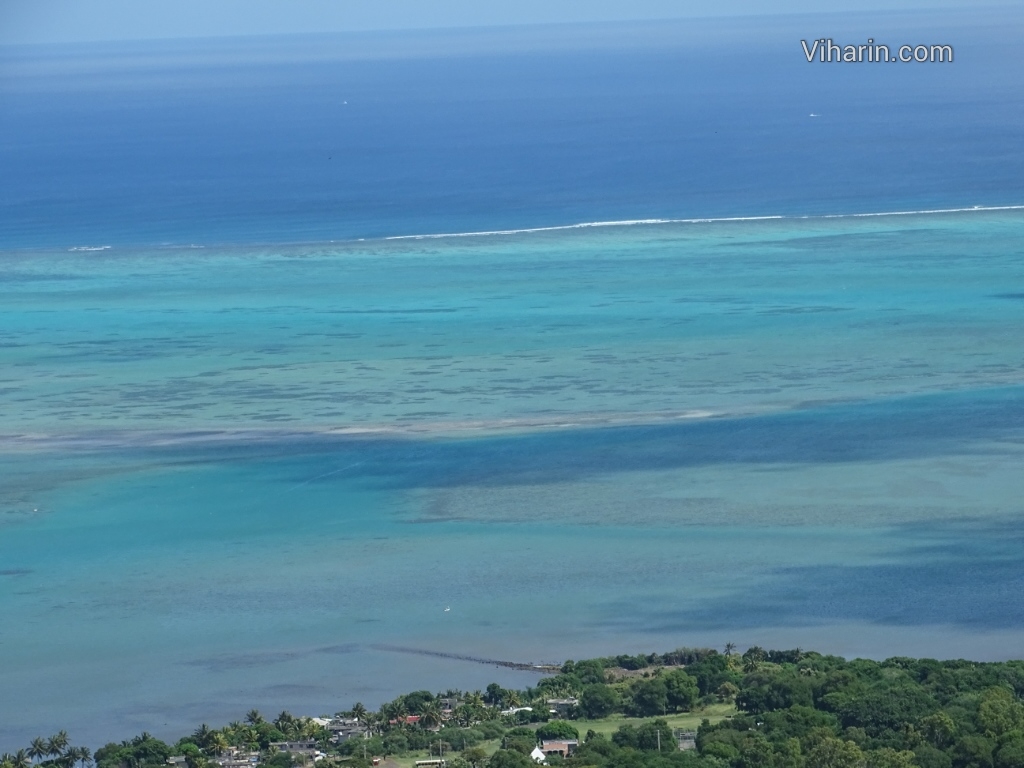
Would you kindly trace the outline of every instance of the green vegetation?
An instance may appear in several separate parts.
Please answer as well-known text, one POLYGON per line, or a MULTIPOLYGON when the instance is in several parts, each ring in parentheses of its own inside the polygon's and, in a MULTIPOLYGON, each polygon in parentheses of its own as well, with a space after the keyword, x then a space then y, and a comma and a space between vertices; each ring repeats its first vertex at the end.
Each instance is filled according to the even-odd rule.
POLYGON ((5 753, 0 756, 0 768, 28 768, 33 765, 42 768, 74 768, 79 764, 86 766, 92 763, 93 756, 88 748, 71 746, 67 732, 62 730, 47 739, 41 737, 33 739, 27 748, 18 750, 14 753, 5 753))
POLYGON ((372 757, 388 757, 402 768, 429 756, 443 756, 449 768, 526 768, 535 764, 529 756, 539 742, 579 741, 570 756, 550 755, 547 763, 582 768, 1024 768, 1024 662, 982 663, 895 658, 884 661, 852 660, 801 651, 768 651, 753 646, 740 656, 730 644, 722 654, 708 649, 684 649, 661 655, 614 657, 564 663, 560 672, 525 690, 510 690, 493 683, 484 691, 411 692, 388 702, 374 713, 359 703, 335 717, 345 718, 346 738, 338 743, 319 722, 283 712, 271 722, 252 710, 244 720, 216 729, 204 725, 172 746, 146 734, 95 751, 70 746, 64 732, 0 758, 0 768, 85 768, 95 759, 96 768, 159 768, 174 754, 188 768, 210 768, 223 754, 252 755, 262 768, 292 768, 309 760, 302 750, 320 750, 320 768, 369 767, 372 757), (284 742, 304 742, 294 755, 278 748, 284 742), (696 748, 680 751, 680 742, 696 748))

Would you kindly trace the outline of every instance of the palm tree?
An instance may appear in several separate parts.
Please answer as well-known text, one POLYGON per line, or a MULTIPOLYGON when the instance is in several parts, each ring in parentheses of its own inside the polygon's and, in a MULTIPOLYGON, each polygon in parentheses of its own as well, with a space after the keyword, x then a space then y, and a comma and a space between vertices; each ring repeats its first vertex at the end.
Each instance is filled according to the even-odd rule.
POLYGON ((477 715, 478 711, 475 707, 467 704, 462 704, 455 709, 452 715, 458 725, 468 728, 478 719, 477 715))
POLYGON ((60 757, 68 746, 69 742, 68 734, 63 729, 56 734, 50 737, 47 741, 47 749, 49 754, 55 757, 60 757))
POLYGON ((247 723, 255 726, 260 724, 264 722, 264 719, 260 713, 257 709, 251 709, 246 715, 245 719, 247 723))
POLYGON ((210 743, 214 732, 207 724, 203 723, 193 734, 192 737, 196 744, 201 750, 205 751, 210 743))
POLYGON ((296 725, 296 718, 287 711, 282 711, 274 721, 275 727, 287 736, 291 737, 295 735, 296 725))
POLYGON ((423 727, 428 729, 436 727, 440 725, 442 720, 440 709, 436 702, 430 702, 422 708, 419 722, 423 727))
POLYGON ((208 751, 215 755, 220 755, 230 746, 222 732, 214 731, 210 740, 208 751))
POLYGON ((381 713, 367 712, 361 721, 362 724, 370 734, 383 731, 383 725, 386 725, 387 721, 381 713))
POLYGON ((315 740, 320 734, 321 726, 320 726, 310 718, 302 718, 299 725, 300 734, 302 738, 315 740))
POLYGON ((352 717, 356 719, 359 723, 363 721, 367 713, 366 707, 360 702, 356 702, 353 706, 351 712, 352 717))
POLYGON ((731 642, 727 642, 724 646, 725 656, 730 657, 736 648, 735 644, 731 642))
POLYGON ((259 744, 259 734, 255 727, 248 726, 244 726, 238 733, 239 740, 250 750, 255 750, 259 744))
POLYGON ((27 752, 30 758, 37 761, 50 754, 46 740, 40 737, 37 737, 32 740, 27 752))
POLYGON ((79 762, 84 767, 88 766, 92 759, 91 751, 86 747, 71 747, 67 750, 66 757, 68 763, 71 768, 79 762))
POLYGON ((21 749, 16 752, 12 761, 13 768, 31 768, 32 762, 25 749, 21 749))

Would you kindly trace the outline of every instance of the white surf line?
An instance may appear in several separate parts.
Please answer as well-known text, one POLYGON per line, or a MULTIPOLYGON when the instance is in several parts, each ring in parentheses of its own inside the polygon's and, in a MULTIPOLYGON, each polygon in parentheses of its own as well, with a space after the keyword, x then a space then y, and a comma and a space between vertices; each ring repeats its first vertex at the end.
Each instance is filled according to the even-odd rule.
POLYGON ((381 240, 415 240, 524 234, 589 228, 676 224, 721 223, 775 220, 810 220, 946 214, 951 213, 990 212, 1018 210, 1024 210, 1024 205, 1007 205, 1005 206, 977 206, 941 209, 929 209, 902 211, 804 215, 771 215, 757 216, 619 220, 588 222, 540 227, 498 230, 387 236, 381 240))
POLYGON ((502 230, 461 232, 390 236, 381 239, 385 240, 427 239, 522 234, 588 228, 611 227, 617 227, 679 223, 694 223, 724 221, 753 221, 786 218, 783 216, 773 215, 769 216, 719 218, 715 219, 652 219, 587 222, 565 225, 502 230))
POLYGON ((964 208, 917 210, 913 211, 903 211, 868 213, 836 214, 829 214, 814 216, 806 216, 801 218, 845 218, 923 215, 969 212, 976 212, 1018 210, 1024 210, 1024 205, 1009 205, 1007 206, 975 206, 964 208))

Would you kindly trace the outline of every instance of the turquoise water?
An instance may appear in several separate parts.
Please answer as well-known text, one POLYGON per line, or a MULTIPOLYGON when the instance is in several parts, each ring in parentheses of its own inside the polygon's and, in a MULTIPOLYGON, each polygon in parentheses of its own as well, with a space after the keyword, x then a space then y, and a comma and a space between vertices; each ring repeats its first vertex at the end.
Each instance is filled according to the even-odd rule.
POLYGON ((0 615, 0 691, 0 739, 4 744, 65 726, 79 739, 125 738, 144 728, 163 735, 238 717, 249 708, 319 713, 380 701, 408 688, 529 683, 533 675, 413 651, 532 662, 699 644, 796 645, 847 654, 1019 657, 1024 650, 1021 478, 1024 426, 1024 213, 1014 210, 902 216, 637 225, 486 236, 274 246, 6 252, 0 262, 0 615))

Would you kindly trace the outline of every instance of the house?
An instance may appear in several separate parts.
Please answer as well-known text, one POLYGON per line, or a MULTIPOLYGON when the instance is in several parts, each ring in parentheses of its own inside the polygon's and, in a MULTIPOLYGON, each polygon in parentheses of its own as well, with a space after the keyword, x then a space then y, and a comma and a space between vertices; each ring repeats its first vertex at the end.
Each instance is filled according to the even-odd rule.
POLYGON ((336 743, 341 744, 353 737, 367 737, 368 733, 365 725, 355 718, 335 718, 328 723, 327 728, 332 734, 331 740, 336 743))
POLYGON ((534 762, 544 764, 549 757, 556 755, 566 758, 574 754, 578 746, 578 740, 570 740, 566 741, 543 741, 530 753, 530 757, 534 762))
POLYGON ((564 758, 568 758, 576 752, 579 742, 576 740, 560 740, 558 741, 542 741, 539 748, 545 757, 558 754, 564 758))
POLYGON ((525 707, 518 707, 506 709, 500 712, 501 715, 514 715, 523 711, 530 712, 534 711, 532 707, 527 706, 525 707))
POLYGON ((684 731, 680 729, 676 729, 674 733, 679 750, 685 751, 696 749, 696 733, 691 731, 684 731))
POLYGON ((390 725, 395 725, 399 724, 412 725, 418 724, 422 716, 416 715, 409 715, 401 718, 388 720, 390 725))
POLYGON ((546 703, 549 709, 549 712, 563 718, 570 714, 573 709, 578 706, 579 702, 578 698, 570 698, 560 699, 548 699, 546 703))
POLYGON ((316 741, 310 740, 305 741, 287 742, 273 742, 270 746, 276 749, 280 752, 287 752, 302 761, 309 760, 316 762, 327 756, 317 748, 316 741))
POLYGON ((259 752, 244 751, 236 747, 229 749, 226 753, 213 759, 213 762, 221 768, 253 768, 259 761, 259 752))

